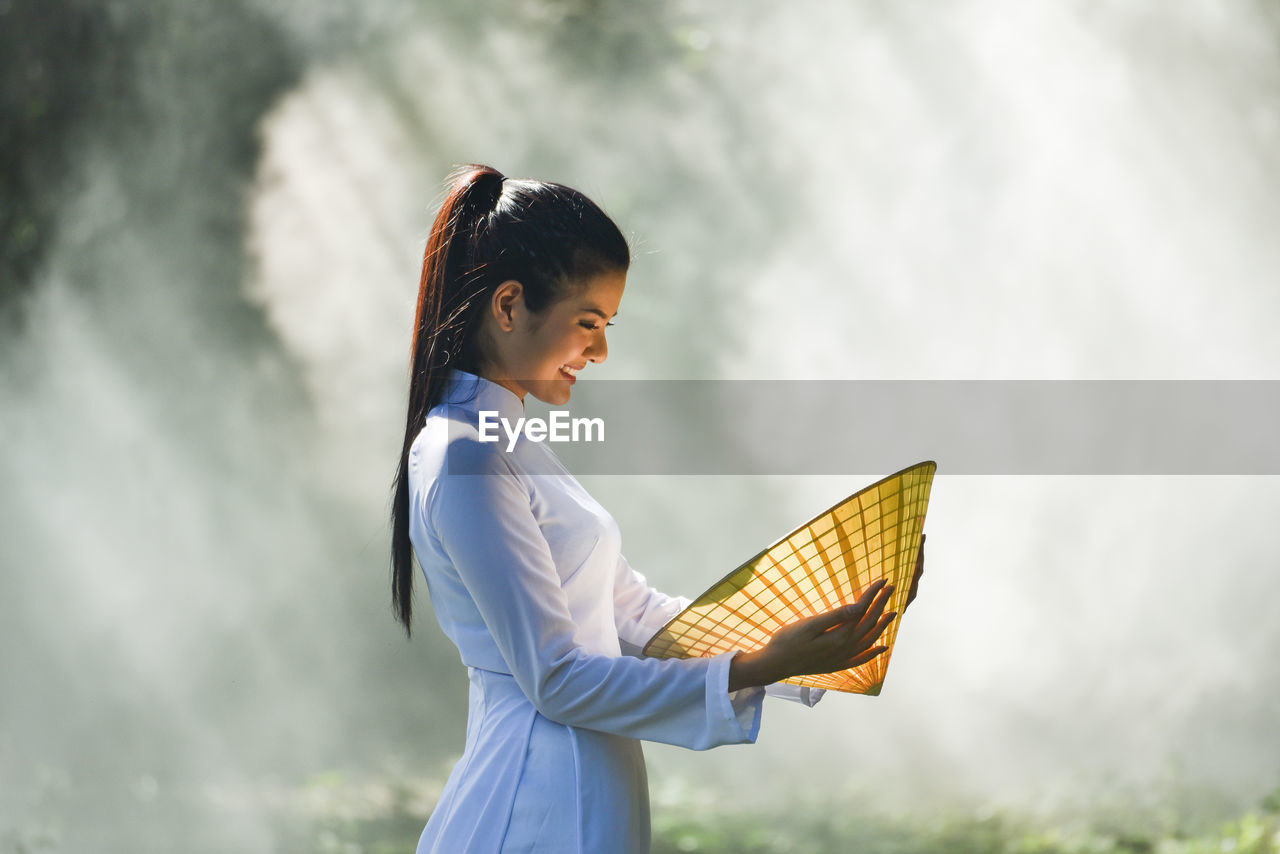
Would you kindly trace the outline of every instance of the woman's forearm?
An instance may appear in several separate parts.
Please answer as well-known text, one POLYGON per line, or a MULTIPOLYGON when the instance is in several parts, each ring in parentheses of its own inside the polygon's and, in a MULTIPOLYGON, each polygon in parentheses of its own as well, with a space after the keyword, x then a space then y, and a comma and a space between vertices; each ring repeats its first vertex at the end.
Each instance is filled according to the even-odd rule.
POLYGON ((740 653, 733 657, 730 663, 728 686, 730 692, 752 687, 762 687, 786 678, 786 674, 780 672, 767 653, 767 649, 761 649, 754 652, 740 653))

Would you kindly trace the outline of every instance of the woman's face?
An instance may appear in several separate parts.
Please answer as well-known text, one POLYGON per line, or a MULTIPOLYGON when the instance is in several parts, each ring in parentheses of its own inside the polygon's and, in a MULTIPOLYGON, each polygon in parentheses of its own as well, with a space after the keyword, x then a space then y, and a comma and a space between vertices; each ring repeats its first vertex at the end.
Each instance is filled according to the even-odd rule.
POLYGON ((625 285, 625 271, 614 271, 597 275, 569 288, 569 295, 538 313, 527 311, 518 282, 505 282, 495 292, 487 322, 494 326, 491 337, 493 358, 482 375, 508 388, 523 400, 526 392, 548 404, 559 405, 568 402, 575 376, 589 362, 602 363, 607 355, 605 328, 617 312, 625 285))

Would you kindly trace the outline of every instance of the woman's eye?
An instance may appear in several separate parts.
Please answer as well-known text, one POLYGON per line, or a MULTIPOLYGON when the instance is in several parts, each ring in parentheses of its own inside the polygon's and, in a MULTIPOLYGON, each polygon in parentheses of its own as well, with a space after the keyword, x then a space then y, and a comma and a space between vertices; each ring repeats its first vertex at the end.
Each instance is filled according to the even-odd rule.
MULTIPOLYGON (((600 328, 600 326, 594 323, 587 321, 582 321, 579 325, 589 330, 594 331, 600 328)), ((604 324, 604 326, 609 327, 614 326, 614 323, 611 321, 604 324)))

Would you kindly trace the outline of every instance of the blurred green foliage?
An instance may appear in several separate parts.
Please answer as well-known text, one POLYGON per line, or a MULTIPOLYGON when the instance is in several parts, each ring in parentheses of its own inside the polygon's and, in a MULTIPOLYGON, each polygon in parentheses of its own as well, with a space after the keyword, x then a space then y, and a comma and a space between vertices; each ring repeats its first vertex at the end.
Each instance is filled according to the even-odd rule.
MULTIPOLYGON (((725 793, 696 789, 678 780, 668 780, 654 790, 652 854, 825 854, 854 851, 864 854, 1280 854, 1280 789, 1263 799, 1257 808, 1226 822, 1192 831, 1179 826, 1180 817, 1159 831, 1136 815, 1128 830, 1114 829, 1114 817, 1104 820, 1088 815, 1073 816, 1070 828, 1046 819, 1011 813, 911 812, 889 815, 845 804, 838 798, 806 799, 761 806, 735 801, 725 793)), ((276 850, 288 854, 412 854, 441 781, 358 777, 332 771, 314 775, 291 798, 277 799, 271 822, 277 836, 276 850)))
MULTIPOLYGON (((855 809, 842 811, 830 803, 779 803, 767 808, 749 808, 714 799, 692 798, 681 804, 654 804, 652 854, 829 854, 854 850, 863 854, 1161 854, 1280 854, 1280 790, 1263 801, 1260 807, 1205 833, 1186 834, 1176 830, 1147 834, 1059 828, 1043 820, 1013 815, 905 814, 891 817, 855 809)), ((405 796, 384 801, 385 809, 360 816, 314 815, 310 821, 293 824, 281 850, 293 854, 317 851, 350 854, 411 854, 428 814, 414 810, 414 797, 406 790, 405 796)))

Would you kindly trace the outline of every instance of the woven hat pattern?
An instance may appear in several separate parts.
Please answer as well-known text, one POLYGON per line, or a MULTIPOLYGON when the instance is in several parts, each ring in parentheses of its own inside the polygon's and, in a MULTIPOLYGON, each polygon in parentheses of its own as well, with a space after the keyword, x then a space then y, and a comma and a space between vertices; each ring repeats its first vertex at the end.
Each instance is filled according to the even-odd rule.
MULTIPOLYGON (((777 630, 792 622, 826 612, 855 601, 867 585, 883 577, 896 587, 885 609, 902 614, 918 554, 936 463, 929 461, 904 469, 855 493, 799 527, 726 575, 653 636, 644 648, 644 655, 662 658, 707 657, 735 649, 749 651, 764 647, 777 630)), ((855 668, 834 673, 796 677, 786 682, 831 690, 874 695, 880 692, 898 632, 899 620, 893 619, 877 643, 889 648, 873 660, 855 668)))

